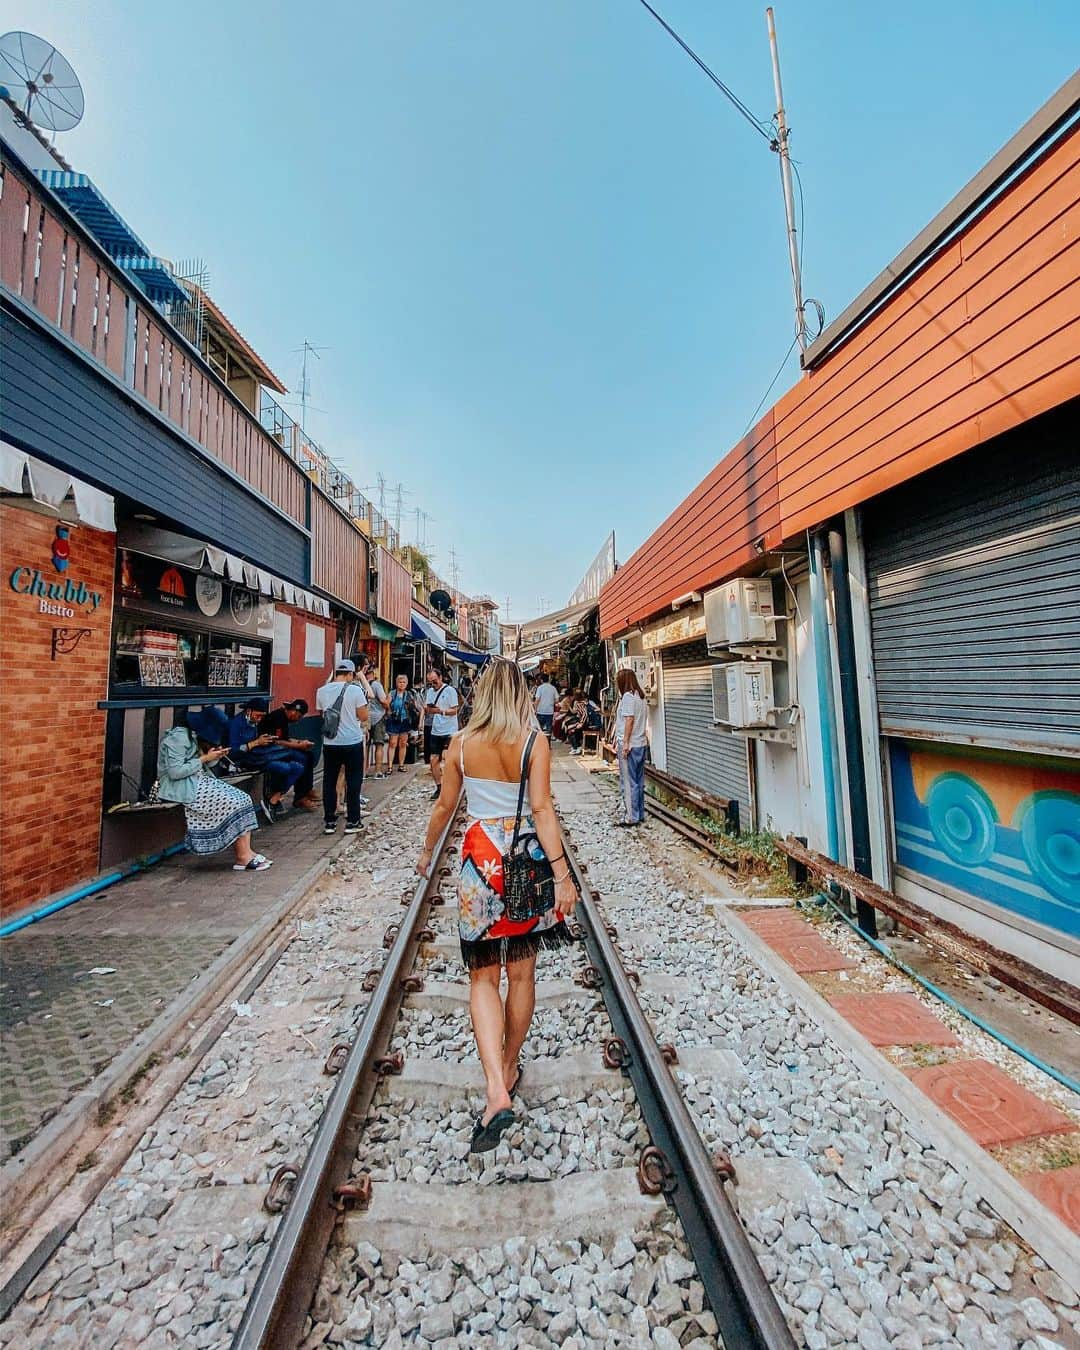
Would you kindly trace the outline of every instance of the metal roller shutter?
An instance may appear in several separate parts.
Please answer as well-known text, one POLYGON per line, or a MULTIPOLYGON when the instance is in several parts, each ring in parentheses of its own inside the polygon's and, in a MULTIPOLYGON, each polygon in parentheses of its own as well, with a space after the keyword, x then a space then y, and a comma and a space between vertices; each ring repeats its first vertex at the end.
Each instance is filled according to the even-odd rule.
POLYGON ((1075 402, 882 496, 865 508, 863 518, 878 699, 883 731, 1020 748, 1080 752, 1080 478, 1076 451, 1080 440, 1080 404, 1075 402))
POLYGON ((725 733, 714 728, 711 671, 719 663, 709 658, 704 641, 663 649, 662 656, 667 771, 672 774, 721 797, 738 800, 741 825, 745 830, 752 825, 748 740, 725 733))

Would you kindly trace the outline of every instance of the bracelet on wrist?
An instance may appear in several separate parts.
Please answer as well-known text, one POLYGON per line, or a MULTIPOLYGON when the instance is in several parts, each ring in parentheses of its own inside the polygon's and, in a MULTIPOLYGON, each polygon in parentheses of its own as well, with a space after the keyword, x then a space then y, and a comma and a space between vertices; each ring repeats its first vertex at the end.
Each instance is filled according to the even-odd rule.
POLYGON ((561 860, 565 860, 566 856, 565 851, 548 860, 552 865, 556 862, 561 860))
POLYGON ((553 878, 555 884, 559 884, 571 878, 571 873, 568 868, 563 876, 553 878))

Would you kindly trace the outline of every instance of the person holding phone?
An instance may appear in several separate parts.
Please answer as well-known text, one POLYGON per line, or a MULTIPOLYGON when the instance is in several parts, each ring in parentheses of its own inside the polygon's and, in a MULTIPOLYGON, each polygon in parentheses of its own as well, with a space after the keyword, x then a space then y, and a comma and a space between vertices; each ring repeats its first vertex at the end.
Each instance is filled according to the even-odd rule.
POLYGON ((252 800, 246 792, 217 778, 212 768, 228 754, 229 720, 220 708, 210 707, 186 713, 186 724, 173 725, 161 742, 158 759, 158 793, 160 800, 182 804, 187 826, 186 845, 194 854, 214 854, 232 845, 235 853, 234 871, 265 871, 272 861, 251 848, 251 835, 259 828, 252 800))

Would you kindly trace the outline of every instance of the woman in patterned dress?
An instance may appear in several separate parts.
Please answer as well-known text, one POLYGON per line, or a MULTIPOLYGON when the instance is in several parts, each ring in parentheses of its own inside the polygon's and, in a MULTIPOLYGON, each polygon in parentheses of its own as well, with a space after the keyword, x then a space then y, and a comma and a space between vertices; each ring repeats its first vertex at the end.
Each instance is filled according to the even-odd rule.
POLYGON ((185 726, 173 726, 161 741, 158 762, 158 794, 161 800, 183 804, 187 826, 186 845, 195 854, 214 854, 233 844, 235 859, 233 871, 263 871, 272 865, 270 860, 252 849, 251 836, 258 826, 252 799, 246 792, 216 777, 210 769, 228 753, 228 719, 221 709, 210 707, 188 712, 185 726))
POLYGON ((474 1128, 472 1152, 493 1149, 513 1119, 512 1100, 521 1083, 520 1053, 535 1009, 535 959, 541 947, 553 948, 570 940, 564 922, 578 900, 551 797, 549 747, 546 736, 534 736, 532 700, 519 667, 505 660, 492 660, 475 685, 469 728, 453 738, 445 758, 441 793, 431 817, 417 872, 429 875, 434 846, 452 817, 463 784, 468 814, 458 890, 460 951, 470 974, 470 1011, 486 1084, 486 1105, 474 1128), (504 914, 502 860, 513 838, 522 765, 528 771, 520 832, 535 834, 555 873, 554 907, 536 919, 513 923, 504 914), (506 968, 508 987, 505 1005, 500 994, 501 969, 506 968))

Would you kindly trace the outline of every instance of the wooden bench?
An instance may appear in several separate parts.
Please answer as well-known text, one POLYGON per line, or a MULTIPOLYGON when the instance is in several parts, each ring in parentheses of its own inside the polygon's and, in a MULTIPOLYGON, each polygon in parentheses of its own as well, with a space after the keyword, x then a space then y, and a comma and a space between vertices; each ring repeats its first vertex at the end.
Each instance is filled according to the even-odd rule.
MULTIPOLYGON (((113 817, 132 813, 167 811, 181 807, 183 803, 168 801, 151 802, 145 801, 121 802, 107 809, 106 814, 113 817)), ((242 771, 242 772, 225 776, 220 780, 235 786, 247 788, 254 800, 256 792, 261 797, 263 771, 242 771)))

